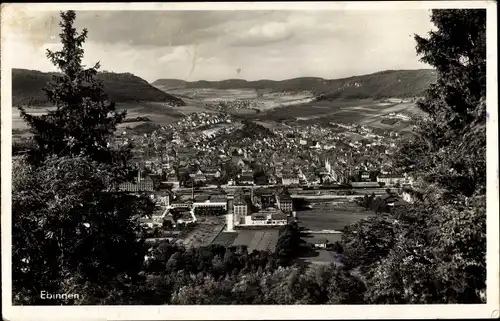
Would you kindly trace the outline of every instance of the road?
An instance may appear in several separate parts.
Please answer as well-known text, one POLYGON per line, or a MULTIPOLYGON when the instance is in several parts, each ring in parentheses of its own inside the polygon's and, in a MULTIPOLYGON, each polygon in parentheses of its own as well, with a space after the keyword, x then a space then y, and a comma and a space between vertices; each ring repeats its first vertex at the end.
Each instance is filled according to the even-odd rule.
MULTIPOLYGON (((303 190, 295 188, 290 191, 293 197, 298 198, 298 197, 310 199, 322 199, 330 197, 333 198, 344 198, 348 196, 353 198, 365 195, 369 195, 373 193, 376 195, 382 195, 386 193, 386 188, 363 188, 341 189, 333 189, 316 191, 310 190, 303 190), (339 193, 345 192, 352 191, 356 194, 350 195, 339 195, 339 193)), ((185 195, 189 195, 193 192, 191 188, 174 188, 173 191, 180 194, 185 195)), ((221 186, 224 191, 234 191, 238 189, 242 189, 244 188, 249 189, 253 186, 229 186, 225 187, 221 186)), ((195 189, 194 193, 199 194, 200 192, 214 190, 217 188, 215 187, 203 187, 195 189)), ((279 187, 276 185, 260 185, 258 186, 254 186, 255 189, 260 188, 266 188, 279 187)))
MULTIPOLYGON (((385 191, 387 187, 356 187, 340 189, 341 188, 336 188, 320 190, 304 190, 302 186, 297 187, 293 187, 280 185, 237 185, 239 186, 231 185, 222 185, 219 187, 225 190, 248 189, 255 188, 253 189, 268 188, 283 187, 287 187, 291 190, 300 190, 307 193, 316 193, 319 191, 323 192, 342 191, 354 190, 355 191, 361 190, 373 192, 380 191, 385 191)), ((201 190, 213 190, 217 188, 216 184, 211 186, 197 187, 194 191, 201 190)), ((185 191, 190 193, 192 189, 191 187, 178 187, 171 190, 181 192, 185 191)))
POLYGON ((363 196, 361 195, 334 195, 330 194, 316 195, 308 195, 292 194, 291 196, 292 200, 294 198, 298 198, 308 200, 324 200, 343 199, 347 199, 352 200, 363 196))

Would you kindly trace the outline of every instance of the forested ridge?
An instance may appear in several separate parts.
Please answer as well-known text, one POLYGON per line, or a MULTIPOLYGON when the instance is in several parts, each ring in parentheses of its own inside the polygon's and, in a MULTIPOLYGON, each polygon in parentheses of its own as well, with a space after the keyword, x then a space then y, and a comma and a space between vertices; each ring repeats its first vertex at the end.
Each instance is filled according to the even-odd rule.
MULTIPOLYGON (((143 79, 132 74, 127 73, 99 72, 96 76, 99 80, 103 81, 105 90, 111 100, 118 102, 138 102, 142 101, 163 102, 177 106, 185 105, 182 100, 156 88, 143 79)), ((57 73, 42 72, 34 70, 18 69, 12 69, 12 76, 13 106, 21 106, 25 104, 30 104, 35 107, 51 105, 43 89, 47 82, 51 81, 53 76, 61 75, 57 73)))
POLYGON ((191 82, 175 79, 159 79, 151 84, 167 91, 170 89, 189 88, 239 89, 243 88, 270 91, 273 92, 288 91, 292 92, 311 91, 321 99, 353 99, 372 98, 377 99, 391 97, 417 97, 422 96, 424 92, 436 78, 436 73, 434 70, 422 69, 420 70, 388 70, 371 74, 338 79, 328 79, 309 77, 304 77, 279 81, 271 80, 265 80, 249 81, 238 79, 231 79, 220 81, 195 81, 191 82))

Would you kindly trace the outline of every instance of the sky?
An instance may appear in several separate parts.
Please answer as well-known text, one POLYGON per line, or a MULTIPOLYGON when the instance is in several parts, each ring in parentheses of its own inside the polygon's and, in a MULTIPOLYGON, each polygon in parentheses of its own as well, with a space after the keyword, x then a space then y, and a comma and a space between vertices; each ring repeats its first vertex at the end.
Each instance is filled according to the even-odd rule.
MULTIPOLYGON (((355 11, 338 10, 308 11, 218 11, 77 11, 75 27, 79 30, 88 28, 88 38, 84 46, 85 52, 84 64, 91 65, 100 60, 102 70, 117 72, 130 72, 150 82, 160 78, 175 78, 189 81, 202 80, 244 79, 249 80, 267 79, 280 80, 301 77, 319 77, 330 79, 366 74, 389 69, 418 69, 431 67, 420 62, 415 50, 414 34, 425 36, 432 28, 429 10, 355 11)), ((13 67, 46 71, 55 71, 45 54, 46 49, 57 50, 61 47, 59 39, 58 12, 42 11, 27 11, 23 19, 12 26, 15 36, 12 41, 13 67)))

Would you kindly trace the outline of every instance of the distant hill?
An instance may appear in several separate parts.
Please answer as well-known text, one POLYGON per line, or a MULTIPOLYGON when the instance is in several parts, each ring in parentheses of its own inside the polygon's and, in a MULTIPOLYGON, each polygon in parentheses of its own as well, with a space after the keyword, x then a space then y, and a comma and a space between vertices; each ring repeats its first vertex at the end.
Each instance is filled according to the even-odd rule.
MULTIPOLYGON (((156 88, 143 79, 129 73, 122 73, 100 72, 97 77, 103 81, 105 91, 111 101, 120 102, 148 101, 157 102, 164 102, 176 106, 181 106, 185 105, 184 101, 165 92, 156 88)), ((19 69, 12 69, 12 85, 13 105, 16 106, 30 102, 35 106, 43 106, 49 104, 42 88, 44 88, 48 82, 52 81, 52 76, 57 74, 48 72, 47 73, 33 70, 19 69)))
POLYGON ((165 90, 193 88, 234 89, 246 89, 269 90, 274 92, 285 91, 297 92, 298 91, 310 91, 322 99, 353 98, 375 98, 398 97, 411 97, 420 96, 436 78, 435 70, 425 69, 420 70, 389 70, 366 75, 356 76, 346 78, 329 80, 321 78, 309 77, 305 77, 279 81, 267 80, 249 81, 238 79, 231 79, 220 81, 200 81, 188 82, 177 79, 159 79, 152 83, 155 87, 165 90))

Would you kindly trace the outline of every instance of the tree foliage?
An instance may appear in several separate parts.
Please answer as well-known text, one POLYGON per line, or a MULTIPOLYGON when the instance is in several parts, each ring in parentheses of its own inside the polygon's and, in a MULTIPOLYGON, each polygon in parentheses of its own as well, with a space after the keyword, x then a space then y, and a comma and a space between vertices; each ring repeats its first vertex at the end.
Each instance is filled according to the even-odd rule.
POLYGON ((470 196, 476 192, 485 194, 486 162, 486 107, 485 103, 486 91, 486 10, 456 9, 458 10, 433 10, 431 20, 436 26, 438 30, 429 33, 428 39, 416 35, 417 49, 423 61, 435 67, 438 74, 437 82, 432 85, 418 105, 426 113, 426 117, 420 120, 415 130, 417 137, 404 142, 396 158, 398 166, 423 177, 427 182, 436 184, 450 193, 470 196))
POLYGON ((389 222, 383 217, 376 216, 360 221, 348 226, 343 230, 342 239, 342 244, 346 261, 350 267, 368 267, 377 262, 382 258, 388 255, 394 244, 395 233, 393 224, 389 222))
POLYGON ((86 29, 79 36, 73 26, 75 15, 73 11, 61 12, 61 39, 63 50, 56 52, 48 51, 47 57, 62 70, 63 75, 54 77, 55 83, 50 84, 46 90, 47 97, 58 109, 44 116, 32 116, 20 109, 23 116, 35 135, 36 149, 28 158, 14 160, 12 200, 12 250, 14 303, 49 304, 72 303, 55 300, 42 300, 39 293, 43 290, 52 293, 79 293, 80 299, 79 304, 98 304, 128 302, 126 293, 138 284, 146 250, 142 239, 138 221, 139 217, 149 214, 153 207, 149 199, 114 192, 109 189, 114 183, 126 177, 128 150, 116 151, 109 147, 108 139, 125 114, 114 114, 114 104, 108 103, 100 82, 94 79, 97 68, 84 69, 81 63, 83 56, 82 46, 87 36, 86 29))
POLYGON ((218 281, 210 276, 206 277, 192 275, 191 282, 173 293, 171 304, 276 304, 280 305, 301 304, 338 304, 361 303, 363 292, 363 283, 356 278, 332 266, 320 266, 306 269, 302 267, 293 266, 289 267, 280 267, 276 269, 263 271, 257 271, 241 274, 234 278, 227 277, 218 281))
POLYGON ((281 232, 277 242, 276 248, 276 252, 282 264, 286 265, 296 258, 300 252, 302 243, 301 237, 301 233, 298 224, 295 222, 286 225, 281 232))
POLYGON ((476 303, 484 301, 486 262, 486 108, 485 104, 486 86, 486 10, 433 10, 431 18, 438 30, 429 33, 428 39, 416 35, 417 49, 423 61, 434 66, 438 75, 436 83, 431 86, 418 106, 427 114, 419 122, 415 129, 416 137, 402 141, 395 158, 396 166, 420 178, 419 182, 425 189, 422 198, 399 214, 398 231, 395 244, 389 255, 374 268, 373 277, 369 282, 367 296, 373 303, 476 303))
MULTIPOLYGON (((438 77, 419 105, 427 114, 418 124, 415 137, 402 142, 394 161, 398 169, 420 177, 425 189, 418 201, 393 211, 394 219, 378 216, 357 222, 344 230, 341 248, 347 264, 343 268, 335 265, 311 267, 293 265, 302 247, 301 231, 296 222, 285 226, 278 240, 275 253, 264 251, 247 252, 247 248, 216 245, 197 248, 187 248, 166 242, 152 246, 146 251, 137 220, 153 209, 147 199, 111 192, 107 187, 120 176, 115 170, 117 163, 126 169, 127 155, 108 148, 107 138, 123 118, 106 99, 100 83, 94 80, 97 68, 84 69, 81 64, 86 30, 79 36, 72 25, 76 15, 72 11, 61 13, 63 50, 47 55, 63 72, 46 91, 58 109, 46 116, 36 117, 21 112, 35 133, 39 157, 37 162, 14 161, 12 213, 13 219, 13 290, 15 303, 58 304, 67 302, 39 300, 41 289, 51 293, 82 293, 76 304, 256 304, 469 303, 484 302, 486 269, 485 126, 485 10, 433 10, 431 19, 437 28, 427 39, 417 36, 417 51, 425 62, 435 66, 438 77)), ((230 177, 233 169, 228 165, 223 176, 230 177)), ((364 200, 369 207, 373 199, 368 197, 364 200)))
POLYGON ((92 294, 82 289, 98 284, 101 292, 105 293, 106 285, 120 275, 127 278, 135 278, 141 270, 146 247, 139 237, 138 218, 145 215, 145 210, 151 207, 147 199, 138 199, 134 195, 110 193, 104 191, 111 178, 108 172, 96 163, 88 159, 65 157, 60 158, 50 157, 41 166, 35 167, 24 161, 16 161, 13 173, 12 225, 13 245, 13 286, 17 302, 47 304, 45 300, 40 300, 40 291, 44 290, 50 293, 65 293, 70 288, 90 299, 99 299, 99 294, 92 294))
POLYGON ((40 161, 51 155, 65 156, 72 155, 76 156, 84 154, 101 163, 117 163, 122 165, 131 157, 129 145, 118 152, 109 147, 109 136, 116 130, 116 126, 125 118, 126 112, 116 113, 115 102, 109 102, 103 88, 102 82, 96 78, 99 67, 99 63, 90 68, 85 68, 82 63, 84 53, 83 45, 87 37, 87 30, 85 29, 79 34, 73 26, 76 16, 74 11, 61 12, 61 30, 60 37, 63 48, 59 51, 53 51, 47 50, 47 58, 63 73, 53 75, 53 80, 44 90, 49 102, 57 108, 45 115, 38 116, 29 114, 20 106, 21 117, 27 122, 33 133, 38 149, 32 154, 34 161, 40 161))

